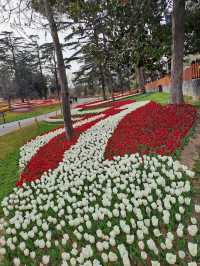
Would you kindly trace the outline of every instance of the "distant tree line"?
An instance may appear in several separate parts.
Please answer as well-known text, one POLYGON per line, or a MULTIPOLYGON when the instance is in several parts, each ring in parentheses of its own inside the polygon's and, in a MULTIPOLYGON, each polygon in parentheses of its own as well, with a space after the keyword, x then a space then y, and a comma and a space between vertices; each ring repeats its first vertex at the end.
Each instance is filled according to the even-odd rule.
POLYGON ((38 98, 47 98, 49 90, 58 97, 60 93, 60 86, 58 81, 57 68, 57 64, 53 43, 47 43, 40 45, 38 43, 38 35, 32 35, 27 37, 29 38, 16 37, 13 32, 4 31, 0 33, 0 97, 2 97, 9 100, 13 98, 20 98, 23 102, 25 99, 38 98))

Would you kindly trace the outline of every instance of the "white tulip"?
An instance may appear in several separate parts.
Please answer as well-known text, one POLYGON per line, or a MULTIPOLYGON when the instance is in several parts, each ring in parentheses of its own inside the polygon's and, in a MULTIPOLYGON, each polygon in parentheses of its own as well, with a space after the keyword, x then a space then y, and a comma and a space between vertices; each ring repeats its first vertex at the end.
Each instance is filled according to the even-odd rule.
POLYGON ((191 236, 195 236, 197 234, 198 230, 198 229, 197 225, 189 225, 188 227, 188 231, 191 236))
POLYGON ((197 256, 197 244, 190 242, 188 242, 188 247, 189 253, 192 254, 190 255, 194 257, 197 256))
POLYGON ((141 251, 141 258, 144 260, 148 259, 147 258, 147 253, 145 251, 141 251))
POLYGON ((108 255, 109 261, 113 262, 117 261, 118 258, 116 254, 115 253, 110 251, 108 255))
POLYGON ((184 259, 186 255, 184 251, 183 250, 179 250, 178 253, 179 257, 182 259, 184 259))
POLYGON ((20 259, 19 258, 15 258, 13 259, 13 263, 15 266, 19 266, 20 264, 20 259))
POLYGON ((175 255, 171 253, 167 253, 166 256, 166 260, 170 265, 174 265, 176 262, 176 255, 175 255))
POLYGON ((200 205, 195 204, 195 211, 196 213, 200 213, 200 205))
POLYGON ((44 265, 47 265, 49 263, 50 259, 50 257, 46 255, 45 254, 42 258, 42 261, 44 265))
POLYGON ((197 263, 195 262, 190 262, 189 261, 188 266, 197 266, 197 263))
POLYGON ((160 263, 157 261, 151 261, 151 265, 154 266, 160 266, 160 263))

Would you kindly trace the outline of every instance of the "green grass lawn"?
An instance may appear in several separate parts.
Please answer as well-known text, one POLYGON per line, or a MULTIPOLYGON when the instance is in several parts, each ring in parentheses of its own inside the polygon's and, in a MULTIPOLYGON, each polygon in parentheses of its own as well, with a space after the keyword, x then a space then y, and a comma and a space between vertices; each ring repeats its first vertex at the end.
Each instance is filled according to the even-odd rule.
MULTIPOLYGON (((19 175, 18 169, 19 152, 19 148, 29 140, 33 138, 54 128, 59 126, 49 124, 44 122, 42 122, 37 125, 35 124, 21 129, 12 133, 0 137, 0 193, 0 203, 7 194, 12 191, 13 187, 15 187, 15 183, 18 179, 19 175)), ((0 215, 2 214, 2 210, 0 207, 0 215)))
MULTIPOLYGON (((159 93, 161 92, 149 92, 151 93, 142 94, 134 96, 129 96, 125 99, 133 99, 137 101, 142 101, 147 100, 154 101, 161 104, 166 104, 170 103, 170 93, 165 92, 159 93)), ((192 97, 189 96, 185 96, 184 99, 186 103, 190 103, 198 107, 200 107, 200 102, 196 102, 192 101, 192 97)))
MULTIPOLYGON (((53 104, 53 105, 37 107, 35 107, 29 112, 11 112, 9 111, 5 113, 5 117, 6 123, 14 121, 16 121, 32 117, 40 115, 51 112, 55 111, 59 109, 60 109, 60 104, 53 104)), ((1 118, 0 119, 0 123, 2 123, 3 122, 1 118)))
MULTIPOLYGON (((166 92, 148 92, 144 94, 133 95, 127 96, 122 99, 117 100, 115 101, 120 101, 128 99, 135 99, 136 101, 140 101, 149 100, 157 102, 161 104, 166 104, 170 103, 170 93, 166 92)), ((184 96, 184 99, 186 103, 190 103, 198 107, 200 107, 200 101, 194 101, 192 100, 192 96, 184 96)))
MULTIPOLYGON (((132 96, 132 99, 135 99, 137 101, 142 101, 149 100, 157 102, 161 104, 165 104, 169 103, 170 98, 170 94, 168 93, 162 92, 164 93, 155 92, 157 93, 149 93, 143 94, 136 96, 132 96)), ((131 100, 131 97, 130 98, 131 100)))

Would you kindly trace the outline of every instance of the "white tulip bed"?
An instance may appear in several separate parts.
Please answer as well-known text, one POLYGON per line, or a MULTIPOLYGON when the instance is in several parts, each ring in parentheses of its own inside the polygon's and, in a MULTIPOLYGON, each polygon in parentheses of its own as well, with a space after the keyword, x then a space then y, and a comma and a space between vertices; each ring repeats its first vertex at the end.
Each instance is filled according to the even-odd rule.
MULTIPOLYGON (((64 132, 64 128, 60 128, 40 136, 38 136, 20 148, 20 155, 19 166, 21 170, 23 170, 31 159, 43 145, 47 144, 51 139, 63 133, 64 132)), ((106 115, 102 114, 98 114, 100 115, 93 116, 89 118, 79 121, 73 124, 73 127, 76 128, 82 125, 96 120, 104 117, 106 115)))
MULTIPOLYGON (((194 173, 170 157, 157 155, 146 155, 142 157, 138 154, 119 156, 110 161, 104 159, 104 153, 107 142, 112 135, 120 120, 129 113, 146 104, 148 102, 138 102, 127 105, 125 110, 102 120, 80 135, 76 144, 64 153, 63 160, 56 169, 43 174, 40 180, 25 184, 19 188, 14 188, 13 192, 3 200, 2 205, 5 217, 1 219, 0 230, 5 233, 0 239, 0 254, 4 256, 9 265, 25 265, 30 266, 34 265, 71 266, 79 265, 88 266, 97 266, 104 265, 115 266, 150 265, 154 266, 179 265, 197 266, 200 259, 200 252, 199 248, 200 234, 197 219, 190 214, 195 212, 200 214, 200 205, 192 205, 190 180, 194 173)), ((24 146, 21 150, 20 166, 24 167, 38 149, 63 129, 41 136, 24 146)))

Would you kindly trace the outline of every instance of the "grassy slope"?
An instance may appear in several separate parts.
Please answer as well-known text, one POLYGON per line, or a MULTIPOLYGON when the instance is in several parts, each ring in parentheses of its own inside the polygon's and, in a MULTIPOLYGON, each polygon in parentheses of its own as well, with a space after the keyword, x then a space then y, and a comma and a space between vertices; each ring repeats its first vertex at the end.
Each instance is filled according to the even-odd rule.
MULTIPOLYGON (((158 92, 154 93, 141 94, 137 96, 129 96, 125 99, 135 99, 137 101, 149 100, 157 102, 161 104, 166 104, 170 103, 170 94, 165 92, 161 93, 158 92)), ((199 105, 200 107, 200 102, 194 102, 192 101, 192 97, 188 96, 185 96, 184 99, 186 103, 190 103, 198 107, 199 105)))
MULTIPOLYGON (((18 179, 18 166, 19 152, 19 148, 29 140, 39 135, 52 129, 58 127, 55 125, 51 125, 44 122, 39 123, 39 126, 37 126, 35 124, 14 132, 0 137, 0 193, 0 203, 4 197, 10 192, 15 185, 15 183, 18 179)), ((0 208, 0 214, 3 212, 0 208)))
MULTIPOLYGON (((14 121, 16 121, 32 117, 40 115, 51 112, 58 110, 60 108, 60 104, 56 104, 47 106, 40 107, 36 107, 31 110, 33 111, 27 112, 18 113, 16 112, 6 112, 5 117, 6 123, 14 121)), ((1 124, 2 120, 2 118, 0 121, 1 124)))
POLYGON ((149 100, 157 102, 162 104, 166 104, 169 103, 169 94, 167 93, 147 93, 149 94, 144 94, 136 96, 130 96, 126 99, 135 99, 137 101, 149 100))

